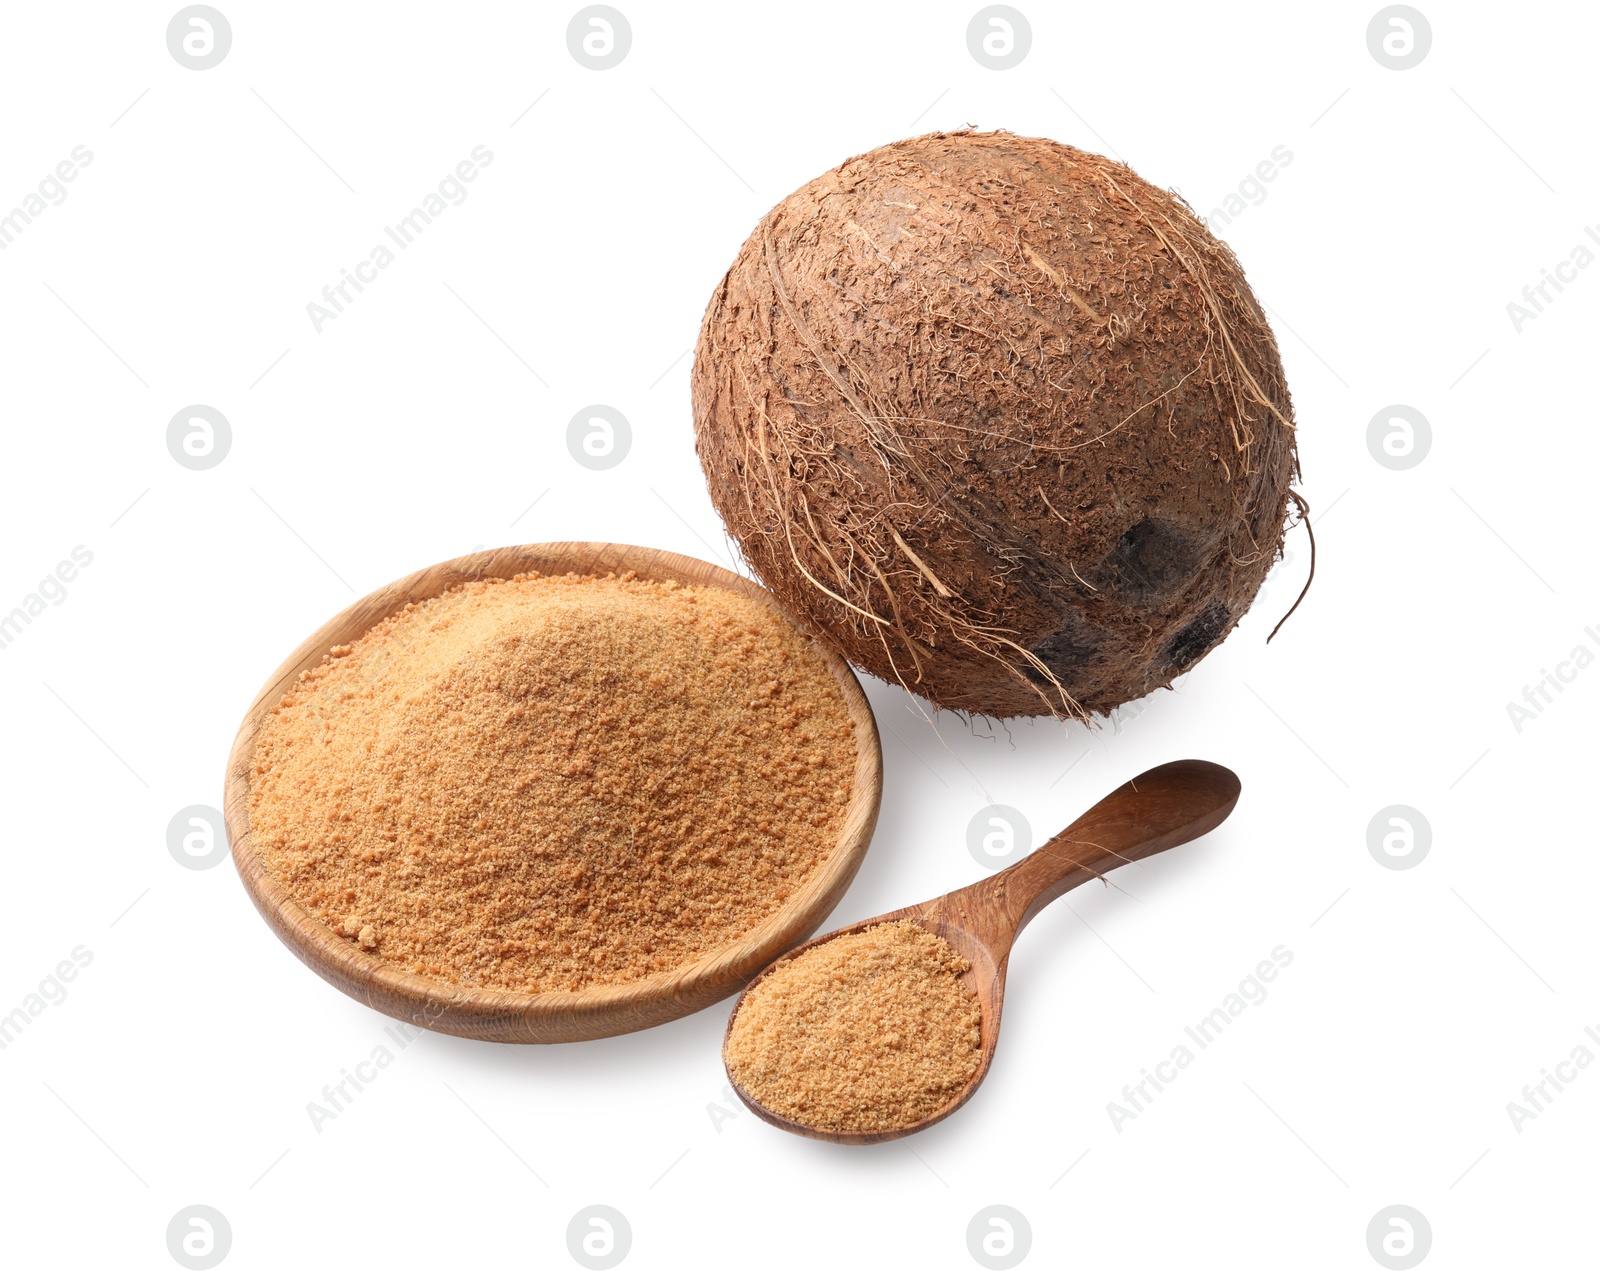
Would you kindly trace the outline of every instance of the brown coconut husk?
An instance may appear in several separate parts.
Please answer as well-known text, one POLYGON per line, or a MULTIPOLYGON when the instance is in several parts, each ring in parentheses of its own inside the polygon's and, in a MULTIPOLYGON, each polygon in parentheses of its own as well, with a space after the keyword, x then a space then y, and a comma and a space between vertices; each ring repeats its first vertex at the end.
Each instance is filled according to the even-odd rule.
POLYGON ((1274 338, 1231 250, 1212 236, 1185 203, 1111 160, 1044 139, 972 132, 926 134, 858 156, 796 191, 762 219, 710 300, 697 346, 692 380, 697 446, 714 502, 754 571, 792 609, 834 640, 854 663, 948 708, 998 717, 1045 713, 1082 718, 1151 692, 1190 667, 1237 625, 1281 549, 1291 482, 1298 476, 1292 407, 1274 338))

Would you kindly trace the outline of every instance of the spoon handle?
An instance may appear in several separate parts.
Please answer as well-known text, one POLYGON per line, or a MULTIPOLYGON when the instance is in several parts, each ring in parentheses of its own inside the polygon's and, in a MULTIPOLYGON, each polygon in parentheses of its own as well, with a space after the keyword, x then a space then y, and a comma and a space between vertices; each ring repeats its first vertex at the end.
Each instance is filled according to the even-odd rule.
POLYGON ((1185 760, 1167 763, 1147 771, 1112 792, 1031 855, 982 884, 1010 920, 1012 938, 1042 909, 1068 890, 1117 867, 1185 843, 1217 827, 1233 809, 1240 792, 1240 780, 1230 769, 1203 760, 1185 760))

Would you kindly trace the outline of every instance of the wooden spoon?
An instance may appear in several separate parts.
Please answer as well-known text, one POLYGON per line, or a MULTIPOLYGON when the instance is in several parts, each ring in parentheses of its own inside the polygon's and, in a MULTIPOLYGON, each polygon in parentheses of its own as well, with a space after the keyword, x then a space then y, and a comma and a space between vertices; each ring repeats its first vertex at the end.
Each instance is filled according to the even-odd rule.
POLYGON ((996 1048, 1009 954, 1021 929, 1049 903, 1072 888, 1121 866, 1195 839, 1218 826, 1235 807, 1241 785, 1233 771, 1211 762, 1185 759, 1148 770, 1112 792, 1045 845, 1004 871, 936 899, 874 917, 802 944, 763 970, 742 993, 729 1018, 729 1034, 745 998, 776 965, 838 936, 906 918, 942 937, 971 964, 962 979, 978 998, 981 1015, 979 1065, 968 1085, 937 1113, 905 1127, 863 1131, 833 1130, 802 1124, 765 1108, 739 1085, 727 1060, 727 1032, 724 1038, 724 1062, 735 1091, 750 1109, 769 1123, 797 1134, 844 1144, 869 1144, 914 1134, 949 1116, 972 1096, 987 1073, 996 1048))

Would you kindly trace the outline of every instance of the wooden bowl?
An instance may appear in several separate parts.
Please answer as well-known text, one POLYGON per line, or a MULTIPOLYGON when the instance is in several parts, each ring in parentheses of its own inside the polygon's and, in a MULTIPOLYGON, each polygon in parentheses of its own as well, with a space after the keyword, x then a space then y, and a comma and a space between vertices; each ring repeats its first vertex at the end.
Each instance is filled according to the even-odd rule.
POLYGON ((654 1026, 709 1006, 738 990, 750 977, 814 932, 840 900, 859 867, 875 825, 881 790, 881 749, 870 707, 851 668, 829 646, 816 644, 837 682, 855 726, 857 762, 843 829, 830 856, 781 907, 736 941, 670 971, 631 982, 593 986, 580 991, 530 994, 466 987, 418 976, 361 951, 293 900, 284 886, 268 872, 253 841, 247 802, 258 726, 305 669, 315 667, 332 647, 353 641, 409 602, 427 600, 464 581, 537 571, 543 574, 633 572, 641 578, 723 588, 758 600, 795 629, 803 629, 778 601, 753 582, 710 563, 659 550, 607 543, 567 542, 509 547, 467 555, 428 567, 370 594, 330 620, 302 643, 269 679, 245 715, 230 754, 225 782, 225 822, 234 862, 255 906, 285 945, 329 983, 386 1015, 440 1032, 503 1042, 560 1042, 599 1038, 654 1026))

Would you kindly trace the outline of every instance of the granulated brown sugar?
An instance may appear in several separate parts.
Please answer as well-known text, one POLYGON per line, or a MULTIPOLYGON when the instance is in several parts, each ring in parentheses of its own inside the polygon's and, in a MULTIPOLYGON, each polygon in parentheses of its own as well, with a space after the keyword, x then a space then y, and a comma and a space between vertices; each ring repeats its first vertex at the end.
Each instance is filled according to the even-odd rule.
POLYGON ((976 997, 958 978, 969 965, 947 942, 912 921, 897 921, 836 937, 778 965, 746 993, 728 1035, 724 1054, 735 1082, 767 1110, 803 1124, 831 1131, 865 1131, 900 1128, 931 1116, 957 1095, 973 1077, 980 1060, 980 1012, 976 997))
POLYGON ((758 601, 727 590, 641 580, 623 577, 537 576, 469 583, 385 619, 356 642, 335 649, 263 718, 255 750, 249 805, 252 833, 265 865, 299 903, 359 948, 415 973, 466 986, 538 992, 624 982, 667 970, 730 942, 777 909, 831 853, 840 835, 857 759, 853 723, 837 683, 817 650, 758 601))

